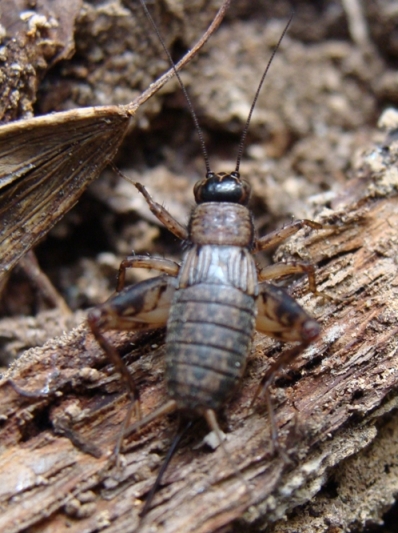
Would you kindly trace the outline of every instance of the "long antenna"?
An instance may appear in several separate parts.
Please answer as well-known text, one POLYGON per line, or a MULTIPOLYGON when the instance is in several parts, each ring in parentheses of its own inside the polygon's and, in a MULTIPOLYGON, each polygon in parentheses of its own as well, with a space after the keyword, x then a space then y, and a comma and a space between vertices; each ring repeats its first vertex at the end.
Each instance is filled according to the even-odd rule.
MULTIPOLYGON (((176 68, 174 62, 162 36, 155 22, 146 5, 145 0, 139 0, 147 17, 153 27, 156 34, 168 58, 175 75, 183 92, 192 116, 199 139, 206 167, 206 174, 210 173, 210 166, 209 159, 202 131, 201 130, 198 119, 188 93, 176 68)), ((230 0, 226 0, 225 4, 225 9, 230 5, 230 0)))
POLYGON ((294 16, 294 12, 292 12, 286 25, 272 53, 264 72, 262 76, 249 112, 243 132, 241 138, 239 146, 235 172, 239 174, 239 170, 244 148, 248 130, 254 109, 258 99, 261 90, 266 76, 273 60, 288 29, 291 23, 294 16))

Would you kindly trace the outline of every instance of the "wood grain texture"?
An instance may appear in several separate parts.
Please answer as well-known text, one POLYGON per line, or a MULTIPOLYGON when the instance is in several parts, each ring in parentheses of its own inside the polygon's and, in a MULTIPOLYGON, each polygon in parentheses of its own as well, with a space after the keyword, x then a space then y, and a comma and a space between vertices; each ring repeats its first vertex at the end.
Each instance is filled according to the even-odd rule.
MULTIPOLYGON (((398 143, 389 140, 384 146, 376 146, 364 154, 345 192, 323 209, 321 218, 336 227, 318 232, 302 232, 278 251, 278 257, 298 257, 316 262, 319 288, 335 299, 324 299, 308 294, 306 280, 296 283, 294 293, 305 308, 322 323, 322 337, 277 378, 272 394, 283 454, 272 455, 268 415, 259 400, 252 411, 247 409, 260 378, 272 359, 286 349, 257 334, 242 387, 226 410, 223 428, 228 435, 226 447, 251 488, 251 495, 229 467, 221 450, 193 449, 204 429, 193 430, 170 466, 150 513, 140 522, 138 515, 143 499, 153 483, 176 426, 176 419, 165 419, 128 438, 120 470, 114 467, 110 456, 128 403, 120 382, 84 325, 40 348, 25 352, 0 383, 1 436, 0 479, 0 529, 5 533, 24 531, 28 526, 30 532, 153 531, 175 532, 258 531, 274 522, 272 532, 343 530, 375 521, 393 500, 398 476, 397 451, 398 352, 397 257, 398 202, 396 164, 398 157, 398 143), (47 392, 39 398, 21 397, 7 381, 11 379, 24 390, 47 392)), ((162 332, 149 334, 108 334, 125 356, 140 388, 145 414, 164 401, 162 332)))

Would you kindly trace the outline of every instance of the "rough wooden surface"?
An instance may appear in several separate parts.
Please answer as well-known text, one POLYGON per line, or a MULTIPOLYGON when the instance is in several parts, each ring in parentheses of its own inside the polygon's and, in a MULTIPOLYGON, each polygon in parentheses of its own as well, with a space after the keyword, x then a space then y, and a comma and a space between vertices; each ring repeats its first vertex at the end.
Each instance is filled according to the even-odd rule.
MULTIPOLYGON (((335 199, 336 208, 324 208, 330 222, 337 227, 293 239, 287 246, 288 254, 308 258, 318 265, 319 288, 336 298, 328 301, 307 294, 298 300, 322 323, 322 336, 277 379, 273 394, 280 439, 289 460, 271 454, 268 416, 258 403, 253 411, 246 410, 259 379, 272 357, 277 357, 282 348, 257 334, 246 376, 236 397, 226 410, 227 449, 250 486, 250 495, 226 462, 221 451, 196 450, 197 437, 190 435, 173 461, 150 512, 140 523, 138 513, 170 442, 177 421, 165 419, 129 439, 119 472, 112 464, 111 453, 128 402, 119 381, 84 325, 67 335, 23 354, 0 385, 1 433, 0 494, 2 506, 0 529, 4 532, 31 531, 121 531, 214 532, 238 519, 241 527, 258 529, 301 506, 287 522, 276 522, 274 531, 330 531, 330 524, 342 529, 376 520, 393 500, 397 487, 397 387, 398 381, 397 247, 398 207, 396 163, 398 153, 392 144, 389 151, 375 147, 364 158, 352 191, 335 199), (10 384, 9 377, 23 390, 46 393, 40 398, 21 397, 10 384)), ((144 412, 149 412, 166 398, 162 382, 163 350, 161 333, 134 337, 110 335, 124 353, 129 352, 130 367, 141 387, 144 412)), ((295 294, 306 292, 303 280, 296 287, 295 294)))

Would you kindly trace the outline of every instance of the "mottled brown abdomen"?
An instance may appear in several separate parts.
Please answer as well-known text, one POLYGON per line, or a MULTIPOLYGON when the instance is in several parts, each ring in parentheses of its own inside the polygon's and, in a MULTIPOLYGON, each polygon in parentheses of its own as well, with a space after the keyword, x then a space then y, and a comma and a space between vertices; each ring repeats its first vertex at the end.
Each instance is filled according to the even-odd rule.
POLYGON ((233 392, 244 371, 255 325, 255 298, 230 285, 220 285, 201 283, 177 291, 168 321, 166 343, 166 380, 169 395, 177 401, 179 408, 200 412, 206 409, 219 409, 233 392))

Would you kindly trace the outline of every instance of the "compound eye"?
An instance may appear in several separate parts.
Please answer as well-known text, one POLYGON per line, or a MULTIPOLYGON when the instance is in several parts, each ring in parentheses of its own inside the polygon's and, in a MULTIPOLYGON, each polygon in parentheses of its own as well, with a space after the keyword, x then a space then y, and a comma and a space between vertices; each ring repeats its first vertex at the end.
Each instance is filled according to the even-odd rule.
POLYGON ((206 177, 204 180, 199 181, 195 183, 194 188, 194 195, 196 203, 199 204, 203 202, 203 190, 206 185, 207 179, 206 177))

